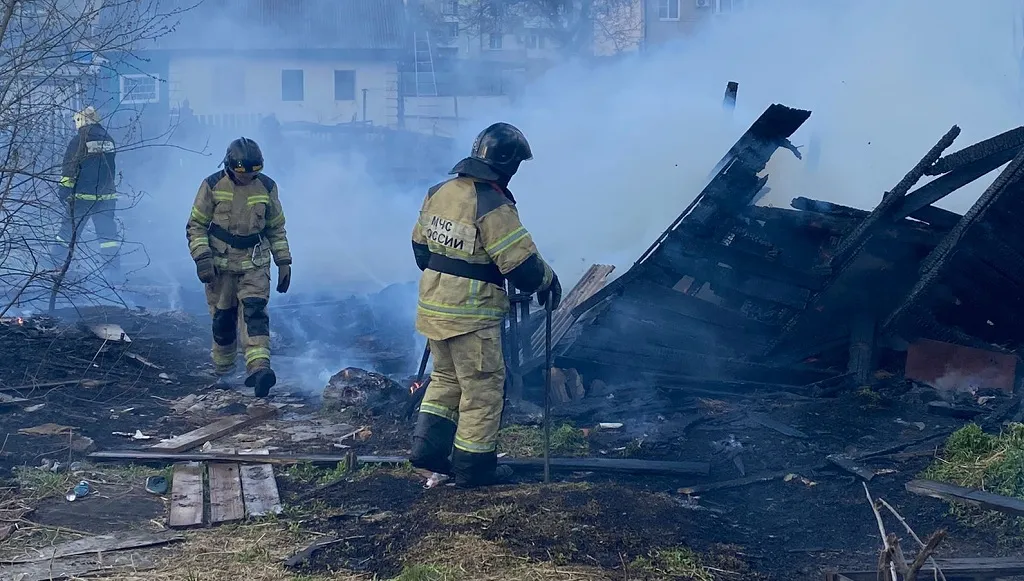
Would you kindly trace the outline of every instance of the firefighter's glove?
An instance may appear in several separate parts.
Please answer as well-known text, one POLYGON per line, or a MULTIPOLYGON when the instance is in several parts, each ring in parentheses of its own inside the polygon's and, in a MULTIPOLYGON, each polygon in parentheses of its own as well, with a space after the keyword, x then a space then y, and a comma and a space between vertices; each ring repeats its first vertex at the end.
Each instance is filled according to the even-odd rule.
POLYGON ((199 280, 205 284, 210 284, 214 282, 216 274, 212 257, 210 256, 204 256, 195 260, 197 269, 197 273, 199 280))
POLYGON ((72 188, 63 185, 58 187, 58 191, 57 192, 58 198, 63 204, 67 204, 71 198, 73 194, 72 188))
POLYGON ((291 265, 278 265, 278 281, 276 289, 278 293, 286 293, 289 289, 291 277, 291 265))
POLYGON ((550 301, 550 307, 552 311, 556 310, 560 304, 562 296, 562 290, 557 275, 553 273, 551 282, 547 288, 537 293, 538 302, 543 306, 547 306, 548 301, 550 301))

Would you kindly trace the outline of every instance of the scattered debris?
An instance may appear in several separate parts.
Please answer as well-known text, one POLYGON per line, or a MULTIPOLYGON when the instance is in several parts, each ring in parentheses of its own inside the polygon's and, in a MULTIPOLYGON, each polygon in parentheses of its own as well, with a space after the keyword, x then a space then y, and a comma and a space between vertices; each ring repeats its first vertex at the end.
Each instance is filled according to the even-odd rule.
POLYGON ((981 349, 926 339, 920 339, 910 345, 907 352, 905 377, 928 385, 942 392, 957 393, 973 393, 981 389, 996 389, 1008 394, 1012 393, 1014 384, 1018 357, 1014 354, 981 349))
POLYGON ((247 427, 265 420, 277 414, 277 408, 272 406, 253 405, 249 408, 247 414, 227 417, 211 424, 176 437, 163 441, 150 447, 152 451, 167 452, 182 452, 202 445, 207 442, 241 430, 247 427))
POLYGON ((18 433, 28 435, 68 435, 79 428, 51 423, 44 424, 28 428, 23 428, 18 430, 18 433))
POLYGON ((73 502, 87 496, 93 492, 92 488, 88 481, 82 480, 77 484, 67 493, 65 497, 68 502, 73 502))
POLYGON ((41 403, 34 405, 25 407, 23 411, 29 412, 33 412, 37 411, 41 409, 45 406, 45 403, 41 403))
POLYGON ((827 460, 832 464, 846 471, 859 477, 865 481, 870 481, 877 475, 874 471, 859 464, 851 456, 844 454, 834 454, 827 456, 827 460))
MULTIPOLYGON (((137 361, 142 364, 148 367, 159 370, 164 368, 149 361, 143 357, 137 354, 130 352, 126 352, 123 354, 127 357, 137 361)), ((160 376, 165 379, 169 379, 169 376, 161 372, 160 376)))
POLYGON ((141 432, 141 430, 137 430, 133 433, 127 432, 120 432, 118 431, 112 432, 112 435, 126 437, 130 438, 134 440, 148 440, 152 439, 152 436, 146 435, 141 432))
POLYGON ((131 340, 121 326, 113 323, 107 323, 105 324, 90 325, 89 329, 95 336, 106 341, 131 343, 131 340))
POLYGON ((323 407, 327 411, 340 411, 351 407, 368 414, 392 413, 397 415, 400 411, 397 404, 406 402, 410 396, 409 391, 396 382, 381 374, 350 367, 344 369, 331 377, 322 394, 323 407))
POLYGON ((809 439, 808 435, 796 429, 776 421, 762 414, 748 412, 748 417, 756 423, 760 425, 776 431, 784 435, 800 439, 809 439))

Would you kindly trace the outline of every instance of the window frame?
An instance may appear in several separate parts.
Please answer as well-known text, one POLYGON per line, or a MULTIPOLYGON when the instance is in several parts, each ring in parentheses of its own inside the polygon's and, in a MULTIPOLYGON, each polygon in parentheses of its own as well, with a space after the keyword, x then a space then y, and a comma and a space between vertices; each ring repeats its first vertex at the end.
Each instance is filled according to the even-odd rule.
POLYGON ((493 32, 488 34, 488 41, 487 50, 498 51, 503 50, 503 46, 504 34, 500 32, 493 32), (493 42, 497 38, 497 43, 493 42))
POLYGON ((355 101, 358 90, 357 85, 357 73, 355 69, 334 69, 334 101, 355 101), (351 77, 351 97, 343 98, 339 98, 339 94, 338 90, 339 86, 339 73, 349 73, 351 77))
POLYGON ((659 0, 658 9, 658 19, 661 21, 679 21, 681 13, 681 4, 682 0, 659 0), (674 5, 675 11, 675 17, 672 16, 672 9, 674 5), (664 16, 662 16, 663 12, 664 8, 664 16))
POLYGON ((304 69, 281 69, 281 100, 284 102, 304 102, 305 92, 304 73, 304 69), (299 93, 298 98, 289 98, 286 89, 286 73, 299 73, 298 78, 300 82, 299 85, 299 93))
POLYGON ((135 73, 131 74, 125 74, 119 75, 119 91, 120 103, 125 104, 154 104, 160 102, 160 75, 153 73, 135 73), (147 79, 153 82, 153 98, 132 98, 130 94, 125 91, 125 79, 147 79))

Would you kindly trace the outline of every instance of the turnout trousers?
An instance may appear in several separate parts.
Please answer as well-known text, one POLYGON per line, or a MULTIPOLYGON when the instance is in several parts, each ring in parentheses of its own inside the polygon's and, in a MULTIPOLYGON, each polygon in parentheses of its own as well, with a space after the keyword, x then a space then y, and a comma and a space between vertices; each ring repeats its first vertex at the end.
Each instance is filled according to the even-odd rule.
POLYGON ((270 291, 271 269, 267 266, 241 272, 218 271, 214 282, 205 285, 206 297, 212 320, 213 341, 211 355, 217 374, 224 375, 232 373, 235 369, 236 358, 240 342, 244 355, 247 372, 252 373, 255 369, 270 367, 270 331, 267 307, 270 291))
POLYGON ((428 340, 434 363, 431 379, 421 404, 413 443, 412 464, 418 468, 454 475, 457 484, 465 486, 489 485, 495 481, 497 464, 496 444, 503 406, 505 371, 499 325, 443 340, 428 340))
MULTIPOLYGON (((73 196, 67 200, 65 211, 52 253, 54 259, 59 262, 64 261, 73 236, 77 229, 76 246, 93 252, 97 251, 104 265, 119 270, 120 239, 115 218, 116 200, 97 200, 77 199, 73 196), (86 240, 82 233, 87 221, 91 221, 96 234, 96 240, 86 240)), ((81 251, 76 251, 76 256, 80 255, 81 251)))

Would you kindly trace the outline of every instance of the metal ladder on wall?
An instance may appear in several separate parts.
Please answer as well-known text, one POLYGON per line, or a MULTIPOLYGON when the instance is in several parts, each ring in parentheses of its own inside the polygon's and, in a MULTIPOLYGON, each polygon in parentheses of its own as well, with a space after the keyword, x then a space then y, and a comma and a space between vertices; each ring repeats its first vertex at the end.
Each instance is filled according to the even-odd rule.
POLYGON ((414 32, 413 38, 414 44, 414 52, 415 96, 422 97, 434 97, 438 96, 432 49, 428 32, 414 32))

